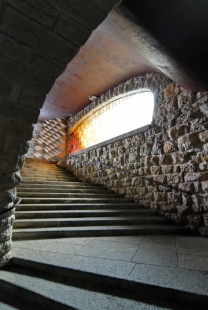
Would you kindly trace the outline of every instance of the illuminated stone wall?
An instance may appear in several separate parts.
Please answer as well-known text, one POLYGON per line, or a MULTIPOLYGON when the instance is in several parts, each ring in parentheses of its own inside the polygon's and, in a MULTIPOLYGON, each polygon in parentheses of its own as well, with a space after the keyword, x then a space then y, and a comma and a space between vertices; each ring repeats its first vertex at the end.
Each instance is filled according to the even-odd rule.
MULTIPOLYGON (((136 202, 140 203, 177 222, 187 224, 193 231, 208 236, 208 92, 191 92, 184 89, 165 76, 157 74, 148 74, 134 79, 139 87, 149 88, 154 94, 155 105, 153 115, 152 128, 142 133, 97 147, 86 149, 73 154, 76 159, 66 159, 68 169, 82 180, 103 184, 118 193, 124 194, 128 198, 133 198, 136 202), (154 186, 145 182, 136 176, 143 176, 153 180, 169 184, 192 193, 188 195, 174 191, 160 185, 154 186), (114 167, 124 169, 136 175, 132 176, 126 173, 119 172, 112 168, 106 169, 97 164, 91 165, 86 165, 86 163, 98 161, 114 167)), ((127 87, 134 87, 133 81, 127 87)), ((76 119, 79 120, 79 114, 76 119)))
POLYGON ((151 123, 152 119, 152 114, 154 102, 153 96, 150 91, 147 90, 142 92, 138 92, 115 99, 111 102, 107 101, 101 109, 94 109, 87 119, 79 121, 82 123, 74 130, 70 134, 69 149, 72 153, 110 139, 143 126, 151 123))

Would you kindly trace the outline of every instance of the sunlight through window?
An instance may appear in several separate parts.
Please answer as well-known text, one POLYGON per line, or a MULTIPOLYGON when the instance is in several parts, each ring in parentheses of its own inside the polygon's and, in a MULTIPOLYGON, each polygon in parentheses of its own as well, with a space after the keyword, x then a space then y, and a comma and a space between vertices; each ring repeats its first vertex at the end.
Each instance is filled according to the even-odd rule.
MULTIPOLYGON (((136 94, 127 95, 121 98, 118 98, 102 107, 91 115, 77 127, 73 134, 74 141, 76 140, 79 145, 79 149, 83 149, 123 134, 151 123, 154 104, 154 97, 151 92, 146 90, 146 91, 136 93, 136 94)), ((76 146, 72 151, 72 152, 76 151, 76 146)))

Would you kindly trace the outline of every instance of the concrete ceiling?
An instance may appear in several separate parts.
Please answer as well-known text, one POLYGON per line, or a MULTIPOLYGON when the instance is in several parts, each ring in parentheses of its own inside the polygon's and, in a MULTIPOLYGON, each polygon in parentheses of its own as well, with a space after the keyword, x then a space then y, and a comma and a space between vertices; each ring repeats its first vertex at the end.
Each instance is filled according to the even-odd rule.
POLYGON ((40 113, 39 122, 57 117, 64 118, 79 111, 90 102, 88 96, 92 94, 100 95, 109 89, 130 78, 150 72, 160 72, 165 74, 185 88, 194 91, 207 90, 208 80, 208 56, 208 32, 208 24, 207 20, 208 5, 206 1, 199 0, 193 11, 195 1, 189 0, 194 5, 189 8, 186 0, 172 1, 158 1, 144 1, 124 0, 120 6, 112 11, 104 21, 92 34, 88 40, 69 64, 65 70, 57 79, 46 99, 40 113))

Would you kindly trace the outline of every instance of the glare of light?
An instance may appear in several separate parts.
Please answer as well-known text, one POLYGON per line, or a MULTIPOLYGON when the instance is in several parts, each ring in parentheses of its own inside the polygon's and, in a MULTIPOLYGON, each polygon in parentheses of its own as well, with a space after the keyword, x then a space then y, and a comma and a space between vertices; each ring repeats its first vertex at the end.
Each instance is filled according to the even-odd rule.
POLYGON ((128 132, 146 125, 151 123, 152 119, 153 110, 154 104, 154 95, 149 91, 144 92, 140 92, 114 101, 94 113, 91 117, 86 120, 75 130, 75 134, 80 137, 80 141, 84 148, 88 147, 128 132), (80 136, 79 134, 82 129, 82 133, 80 136))

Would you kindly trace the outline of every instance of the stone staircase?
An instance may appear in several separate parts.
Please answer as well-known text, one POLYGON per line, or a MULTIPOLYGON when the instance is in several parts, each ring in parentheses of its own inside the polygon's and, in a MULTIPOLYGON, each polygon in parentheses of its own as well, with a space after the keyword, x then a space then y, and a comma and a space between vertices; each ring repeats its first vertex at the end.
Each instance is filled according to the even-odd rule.
POLYGON ((22 239, 73 237, 108 236, 131 235, 164 234, 176 234, 187 233, 187 228, 174 225, 168 219, 157 216, 155 211, 146 209, 141 205, 136 204, 133 200, 127 199, 122 196, 111 191, 100 185, 81 182, 74 176, 64 169, 59 167, 55 164, 44 161, 31 159, 27 159, 22 173, 23 181, 18 187, 17 194, 22 200, 15 213, 16 218, 13 228, 13 240, 22 239))

